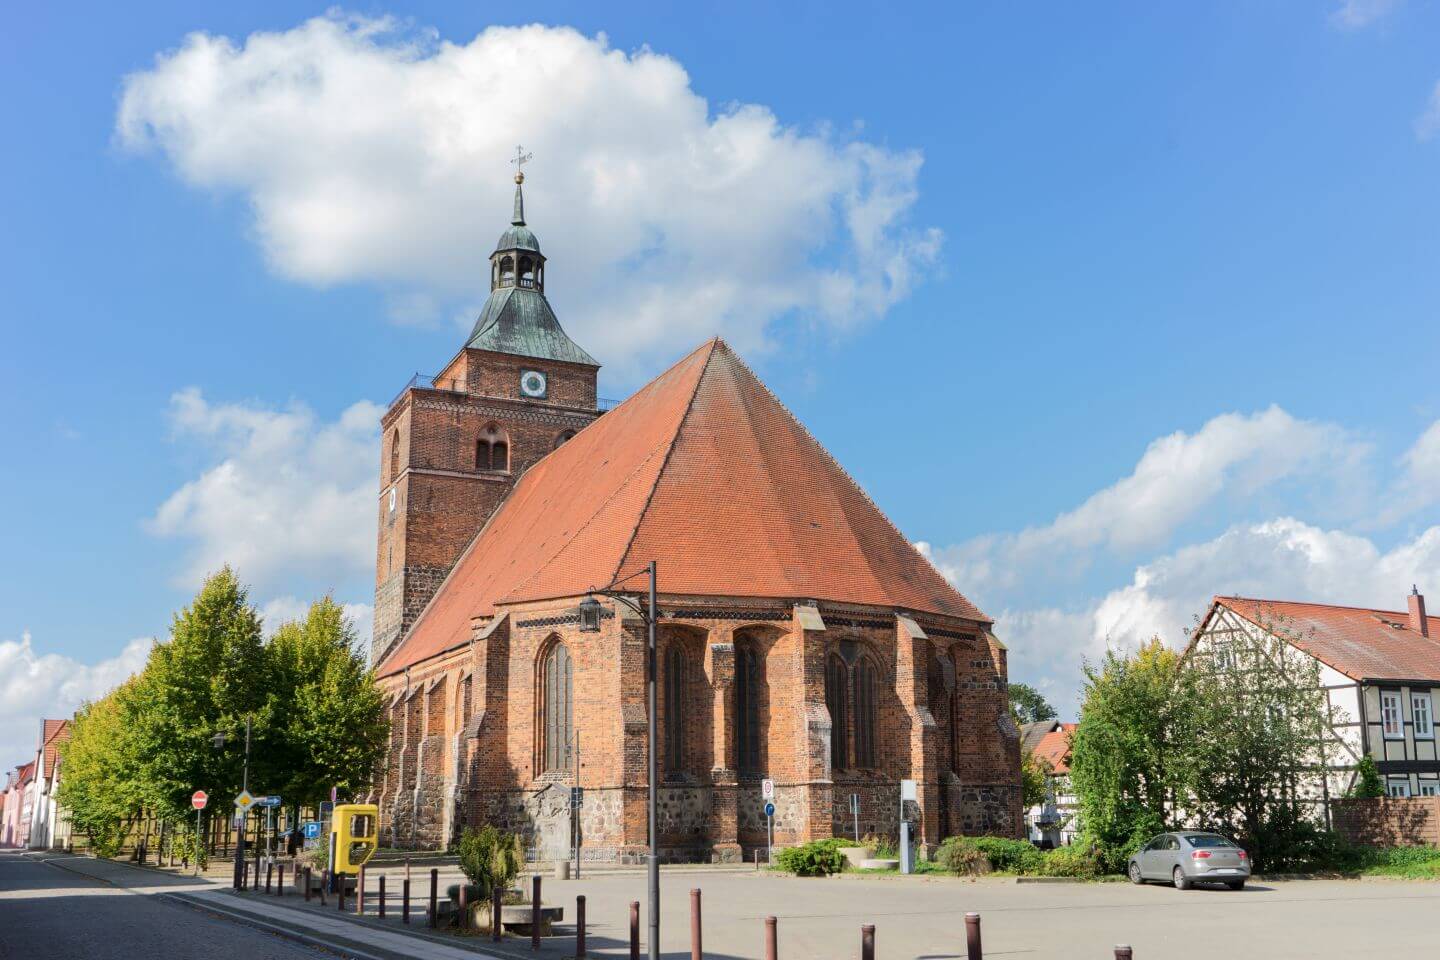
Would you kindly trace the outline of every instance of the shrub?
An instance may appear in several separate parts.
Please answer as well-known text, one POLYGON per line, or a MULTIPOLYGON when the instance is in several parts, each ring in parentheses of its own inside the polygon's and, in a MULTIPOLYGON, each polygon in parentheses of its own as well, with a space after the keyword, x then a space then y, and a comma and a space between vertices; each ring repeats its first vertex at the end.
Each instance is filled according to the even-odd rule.
POLYGON ((1086 848, 1078 846, 1057 847, 1043 855, 1039 873, 1043 876, 1093 879, 1102 875, 1103 871, 1099 859, 1086 848))
POLYGON ((973 875, 991 870, 1020 874, 1038 873, 1043 865, 1044 854, 1028 841, 986 836, 982 837, 951 837, 943 842, 934 859, 951 872, 960 875, 973 875))
POLYGON ((1373 758, 1367 754, 1357 764, 1355 777, 1346 796, 1354 798, 1380 798, 1386 795, 1385 787, 1373 758))
POLYGON ((839 849, 847 844, 844 840, 836 838, 812 841, 800 846, 783 849, 777 854, 777 862, 781 868, 798 876, 823 876, 840 872, 844 869, 846 861, 839 849))
POLYGON ((898 859, 898 851, 895 842, 887 835, 866 834, 859 845, 871 849, 874 853, 874 857, 878 859, 898 859))
POLYGON ((980 851, 973 838, 957 837, 946 838, 935 853, 935 861, 948 871, 958 876, 974 876, 988 872, 993 867, 987 857, 980 851))
POLYGON ((511 884, 523 866, 523 849, 518 835, 499 830, 488 824, 478 830, 466 828, 458 845, 459 865, 473 889, 466 889, 468 901, 473 890, 478 901, 489 898, 494 887, 506 888, 511 884))

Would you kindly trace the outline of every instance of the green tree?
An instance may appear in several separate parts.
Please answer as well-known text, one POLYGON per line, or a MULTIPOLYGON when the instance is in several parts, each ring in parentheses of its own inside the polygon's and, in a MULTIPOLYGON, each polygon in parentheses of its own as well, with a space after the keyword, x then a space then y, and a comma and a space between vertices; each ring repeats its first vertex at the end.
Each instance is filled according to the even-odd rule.
POLYGON ((1347 795, 1353 798, 1380 798, 1386 795, 1384 784, 1374 760, 1371 756, 1365 755, 1357 764, 1355 778, 1351 785, 1347 795))
POLYGON ((1047 779, 1052 771, 1048 762, 1035 756, 1031 750, 1022 750, 1020 767, 1022 788, 1022 804, 1027 808, 1045 803, 1047 795, 1047 779))
POLYGON ((88 838, 91 848, 102 855, 112 855, 117 851, 129 825, 146 802, 147 795, 140 771, 140 757, 133 731, 134 689, 138 681, 132 678, 103 698, 82 706, 73 721, 70 740, 61 747, 64 773, 59 784, 58 800, 67 810, 73 827, 88 838))
POLYGON ((1071 741, 1071 777, 1080 808, 1081 821, 1086 840, 1095 845, 1107 869, 1117 870, 1136 847, 1164 828, 1184 769, 1177 754, 1175 736, 1191 736, 1188 702, 1177 656, 1156 637, 1129 657, 1110 650, 1098 665, 1086 663, 1084 699, 1079 721, 1071 741))
POLYGON ((1010 706, 1018 724, 1023 724, 1057 719, 1057 713, 1040 692, 1028 684, 1011 682, 1008 687, 1010 706))
POLYGON ((282 625, 267 646, 268 675, 273 678, 264 713, 273 735, 267 741, 267 752, 274 767, 273 788, 292 803, 316 803, 327 797, 332 786, 343 795, 353 796, 367 786, 386 749, 389 733, 382 696, 364 657, 358 652, 354 630, 340 606, 327 597, 312 604, 305 619, 282 625))

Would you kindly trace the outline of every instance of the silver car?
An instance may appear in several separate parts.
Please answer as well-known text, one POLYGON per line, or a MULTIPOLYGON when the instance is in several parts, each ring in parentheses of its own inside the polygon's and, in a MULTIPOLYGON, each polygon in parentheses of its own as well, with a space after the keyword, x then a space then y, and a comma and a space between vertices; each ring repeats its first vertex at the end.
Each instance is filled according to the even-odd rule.
POLYGON ((1248 854, 1233 842, 1217 833, 1182 831, 1160 834, 1131 856, 1128 866, 1129 879, 1137 885, 1152 880, 1172 882, 1177 889, 1187 890, 1196 882, 1223 883, 1235 890, 1242 889, 1251 872, 1248 854))

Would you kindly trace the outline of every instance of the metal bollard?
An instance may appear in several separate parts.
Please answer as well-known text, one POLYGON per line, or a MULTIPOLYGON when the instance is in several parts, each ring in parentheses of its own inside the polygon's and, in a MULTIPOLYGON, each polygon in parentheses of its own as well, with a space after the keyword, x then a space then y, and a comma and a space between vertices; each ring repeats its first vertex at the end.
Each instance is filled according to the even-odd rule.
POLYGON ((503 937, 503 924, 502 920, 503 900, 503 891, 500 885, 496 883, 492 887, 491 928, 491 941, 500 942, 503 937))
POLYGON ((303 870, 304 898, 307 903, 310 901, 312 893, 311 885, 312 867, 306 866, 303 870))
POLYGON ((766 916, 765 921, 765 960, 777 960, 778 952, 777 920, 775 916, 766 916))
POLYGON ((965 918, 967 946, 967 960, 982 960, 983 956, 981 943, 980 914, 972 912, 965 913, 965 918))
POLYGON ((267 862, 265 874, 265 891, 266 895, 270 895, 272 890, 272 884, 273 864, 267 862))
POLYGON ((701 890, 693 887, 690 893, 691 917, 691 960, 702 960, 702 926, 701 903, 701 890))
POLYGON ((428 924, 431 928, 435 928, 438 923, 437 904, 438 872, 438 868, 432 868, 430 872, 430 887, 428 907, 428 924))
POLYGON ((585 960, 586 954, 586 944, 585 913, 586 899, 584 895, 578 895, 576 899, 576 945, 575 960, 585 960))
POLYGON ((539 951, 541 944, 541 877, 538 873, 532 876, 531 940, 532 950, 539 951))
POLYGON ((458 891, 458 905, 460 913, 459 924, 461 930, 468 929, 469 925, 468 894, 468 878, 462 876, 458 891))
POLYGON ((410 923, 410 880, 407 876, 402 882, 402 921, 405 925, 410 923))
POLYGON ((630 960, 639 960, 639 909, 640 905, 638 901, 632 901, 630 905, 630 960))
POLYGON ((862 925, 861 931, 862 935, 861 954, 862 960, 874 960, 874 942, 875 928, 873 924, 862 925))
POLYGON ((278 867, 278 879, 276 895, 283 897, 284 893, 286 865, 282 863, 278 867))
POLYGON ((383 873, 379 878, 378 883, 378 895, 379 899, 378 912, 379 918, 383 920, 386 915, 386 878, 383 873))
POLYGON ((365 889, 365 866, 362 864, 359 868, 357 874, 356 907, 356 914, 363 917, 364 913, 365 889))
POLYGON ((345 904, 347 884, 345 874, 337 874, 338 881, 337 890, 337 907, 339 912, 344 913, 346 908, 345 904))
POLYGON ((323 907, 326 905, 326 890, 330 883, 329 868, 322 870, 322 882, 319 887, 319 892, 320 906, 323 907))
POLYGON ((1133 953, 1130 945, 1116 945, 1114 952, 1115 960, 1132 960, 1133 953))

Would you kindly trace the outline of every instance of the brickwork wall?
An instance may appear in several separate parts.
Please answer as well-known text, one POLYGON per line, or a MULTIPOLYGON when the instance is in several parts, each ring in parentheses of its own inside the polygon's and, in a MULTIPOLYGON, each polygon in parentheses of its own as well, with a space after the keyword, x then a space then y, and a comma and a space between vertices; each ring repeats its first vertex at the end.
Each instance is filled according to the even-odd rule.
POLYGON ((1440 846, 1440 797, 1413 797, 1408 798, 1340 799, 1331 801, 1331 813, 1334 829, 1351 842, 1375 846, 1440 846))
POLYGON ((597 369, 581 365, 480 351, 466 351, 470 356, 467 373, 471 392, 488 396, 521 398, 519 387, 521 370, 536 370, 545 374, 547 382, 547 396, 543 402, 556 405, 592 410, 596 407, 597 369))
MULTIPOLYGON (((705 614, 710 605, 729 610, 754 602, 738 597, 700 607, 662 599, 662 610, 694 611, 666 618, 659 632, 659 756, 665 757, 667 652, 676 647, 686 655, 683 764, 662 774, 659 809, 661 854, 668 860, 735 859, 763 846, 767 835, 759 780, 767 774, 777 783, 775 839, 780 846, 853 831, 848 795, 861 794, 861 832, 894 835, 901 777, 921 782, 921 803, 912 812, 927 846, 940 842, 942 821, 950 832, 1020 834, 1018 747, 1004 731, 1004 651, 988 644, 973 625, 949 624, 950 634, 911 641, 907 658, 923 665, 924 683, 912 682, 917 668, 905 663, 891 611, 822 608, 826 630, 805 630, 789 608, 757 608, 752 622, 705 614), (877 667, 877 765, 871 769, 829 770, 831 723, 824 699, 823 662, 834 651, 853 663, 866 656, 877 667), (760 653, 761 770, 738 772, 735 738, 722 727, 733 722, 734 649, 749 644, 760 653), (939 721, 916 722, 930 715, 929 659, 949 655, 959 667, 952 688, 961 716, 960 749, 953 757, 942 745, 939 721)), ((497 625, 477 620, 473 643, 381 681, 389 693, 411 690, 410 709, 396 708, 405 732, 393 741, 381 788, 382 830, 399 845, 440 847, 465 826, 491 822, 521 833, 533 855, 546 859, 566 855, 574 828, 568 800, 575 769, 539 770, 540 663, 553 643, 565 643, 573 665, 573 715, 580 738, 581 828, 586 859, 637 860, 646 845, 644 624, 611 609, 598 633, 580 632, 573 601, 510 608, 497 625), (464 674, 471 673, 472 718, 466 719, 458 692, 464 674)))

